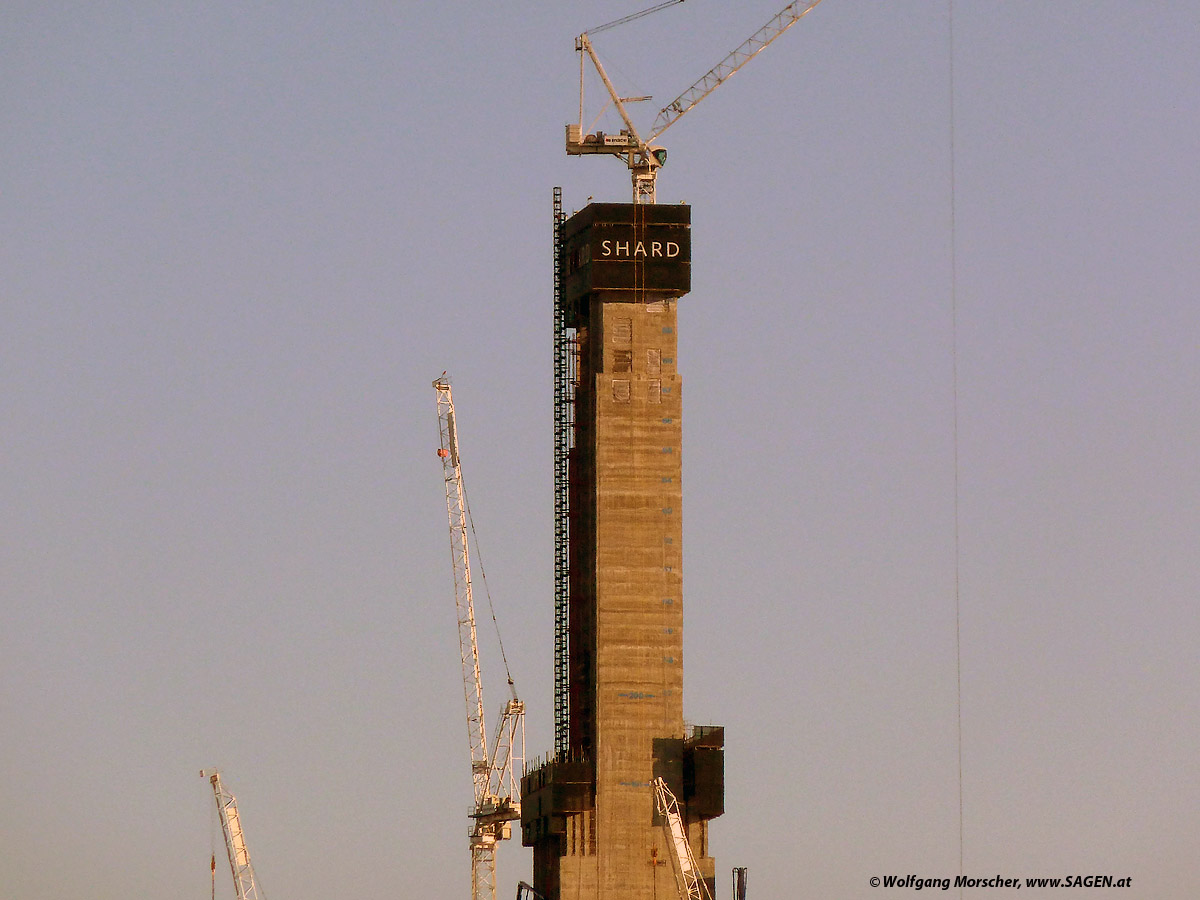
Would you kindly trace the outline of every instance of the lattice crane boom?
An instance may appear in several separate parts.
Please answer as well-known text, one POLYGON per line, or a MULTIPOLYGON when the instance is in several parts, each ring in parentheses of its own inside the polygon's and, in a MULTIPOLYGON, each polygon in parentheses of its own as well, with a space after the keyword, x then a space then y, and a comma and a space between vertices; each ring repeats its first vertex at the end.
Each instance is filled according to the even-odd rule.
POLYGON ((208 777, 213 788, 237 896, 237 900, 263 900, 263 895, 256 879, 244 837, 235 797, 222 783, 218 770, 202 770, 200 775, 208 777))
POLYGON ((657 810, 663 821, 663 827, 671 847, 671 857, 679 892, 680 900, 712 900, 705 882, 701 876, 687 837, 685 824, 680 814, 676 798, 660 776, 652 780, 657 810))
POLYGON ((778 13, 753 35, 690 87, 662 109, 652 126, 648 141, 654 141, 677 121, 776 39, 819 4, 822 0, 796 0, 778 13))
POLYGON ((466 501, 460 463, 454 405, 449 381, 444 376, 433 383, 437 396, 440 442, 438 453, 443 465, 460 648, 475 801, 478 807, 488 793, 488 751, 475 615, 472 592, 466 501))
POLYGON ((472 900, 495 900, 495 848, 498 841, 511 837, 511 822, 520 818, 519 779, 525 758, 524 703, 518 699, 510 674, 508 681, 512 695, 501 711, 500 721, 489 750, 484 717, 483 695, 471 577, 469 540, 470 514, 462 475, 452 390, 446 374, 432 383, 437 395, 440 441, 438 455, 442 458, 455 590, 474 795, 470 836, 472 900))

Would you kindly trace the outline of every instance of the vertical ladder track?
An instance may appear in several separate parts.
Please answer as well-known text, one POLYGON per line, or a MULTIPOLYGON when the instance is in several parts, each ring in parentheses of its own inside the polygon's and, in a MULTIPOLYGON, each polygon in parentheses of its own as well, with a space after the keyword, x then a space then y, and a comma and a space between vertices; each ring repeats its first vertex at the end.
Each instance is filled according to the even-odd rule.
POLYGON ((554 714, 554 751, 557 758, 565 759, 569 752, 569 501, 568 461, 574 435, 574 330, 567 327, 563 293, 562 227, 564 220, 561 187, 555 187, 553 197, 554 347, 553 373, 554 377, 554 714))

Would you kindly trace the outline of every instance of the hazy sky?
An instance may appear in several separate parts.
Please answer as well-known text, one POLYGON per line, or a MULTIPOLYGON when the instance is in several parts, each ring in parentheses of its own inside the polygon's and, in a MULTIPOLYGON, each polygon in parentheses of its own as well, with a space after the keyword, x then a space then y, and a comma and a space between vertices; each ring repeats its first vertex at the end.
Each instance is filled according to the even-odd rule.
MULTIPOLYGON (((562 184, 568 209, 629 196, 628 175, 613 159, 565 157, 562 126, 577 115, 576 33, 649 5, 625 0, 560 3, 9 3, 0 10, 0 795, 0 896, 33 900, 209 897, 209 852, 218 847, 218 897, 234 897, 201 767, 219 766, 238 801, 257 874, 272 900, 468 896, 468 756, 432 379, 447 369, 454 380, 464 467, 489 583, 527 716, 530 757, 551 747, 551 190, 562 184)), ((693 292, 679 303, 679 367, 684 379, 686 716, 726 726, 727 814, 711 828, 722 897, 733 865, 749 866, 751 898, 910 897, 911 890, 868 887, 872 875, 953 876, 959 860, 956 603, 961 614, 962 828, 966 872, 982 876, 1132 875, 1133 889, 1085 892, 1131 900, 1185 900, 1200 883, 1195 833, 1200 817, 1200 302, 1200 12, 1184 0, 954 2, 943 0, 856 3, 828 0, 670 131, 659 201, 693 204, 693 292)), ((672 98, 776 12, 781 2, 692 0, 594 41, 622 93, 672 98)), ((531 871, 517 840, 500 849, 500 897, 531 871)), ((483 660, 490 717, 506 697, 491 643, 483 660)), ((602 104, 591 82, 588 122, 602 104)))

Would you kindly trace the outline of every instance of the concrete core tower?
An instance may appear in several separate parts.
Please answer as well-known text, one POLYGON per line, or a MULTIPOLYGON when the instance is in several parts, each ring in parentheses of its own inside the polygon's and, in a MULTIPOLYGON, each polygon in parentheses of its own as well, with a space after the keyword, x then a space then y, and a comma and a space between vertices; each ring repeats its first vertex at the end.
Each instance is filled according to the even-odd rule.
POLYGON ((558 226, 558 296, 566 326, 574 330, 573 439, 568 459, 568 585, 565 702, 556 703, 556 730, 565 737, 553 758, 528 772, 522 782, 522 840, 534 849, 534 888, 549 900, 670 900, 677 895, 671 848, 656 812, 652 780, 661 775, 679 800, 692 849, 714 895, 714 861, 708 854, 708 820, 723 813, 723 730, 716 727, 684 728, 682 696, 681 380, 676 367, 676 305, 690 287, 690 207, 593 203, 558 226))

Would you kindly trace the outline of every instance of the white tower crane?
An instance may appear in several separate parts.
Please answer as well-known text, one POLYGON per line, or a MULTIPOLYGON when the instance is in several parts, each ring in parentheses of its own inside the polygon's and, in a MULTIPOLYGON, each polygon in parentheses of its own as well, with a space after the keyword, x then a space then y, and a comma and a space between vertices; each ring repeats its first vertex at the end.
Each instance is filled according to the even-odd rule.
POLYGON ((701 877, 687 837, 685 825, 679 812, 677 800, 660 776, 653 780, 657 811, 663 820, 663 827, 672 849, 672 862, 679 892, 680 900, 712 900, 705 881, 701 877))
MULTIPOLYGON (((594 50, 587 31, 576 38, 576 49, 580 54, 580 120, 566 125, 566 152, 570 155, 605 154, 623 157, 632 176, 634 203, 655 203, 657 170, 666 163, 666 150, 656 141, 664 132, 789 28, 819 4, 822 0, 794 0, 690 87, 660 110, 647 137, 643 138, 635 128, 625 103, 649 97, 622 98, 613 85, 594 50), (616 136, 600 133, 584 135, 584 53, 592 62, 625 126, 616 136)), ((668 0, 663 3, 591 30, 596 33, 659 10, 684 0, 668 0)))
POLYGON ((501 720, 489 751, 487 739, 471 577, 468 532, 470 517, 461 471, 455 414, 450 383, 445 374, 432 383, 437 395, 440 441, 438 453, 443 465, 463 677, 474 792, 470 838, 471 866, 471 900, 495 900, 495 848, 498 841, 511 837, 511 822, 520 818, 519 776, 524 760, 524 703, 518 699, 510 673, 508 682, 512 696, 501 711, 501 720))
POLYGON ((237 896, 237 900, 263 900, 263 895, 256 879, 246 845, 234 795, 222 785, 218 770, 201 770, 201 777, 208 777, 213 789, 221 823, 237 896))

